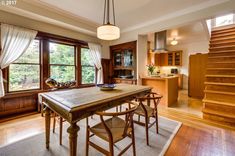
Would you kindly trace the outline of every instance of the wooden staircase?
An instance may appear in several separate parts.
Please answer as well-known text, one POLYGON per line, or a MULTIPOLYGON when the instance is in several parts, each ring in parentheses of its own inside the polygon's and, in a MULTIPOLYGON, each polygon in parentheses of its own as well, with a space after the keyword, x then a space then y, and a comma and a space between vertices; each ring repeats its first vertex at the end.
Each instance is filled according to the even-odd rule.
POLYGON ((205 95, 203 101, 204 105, 203 106, 203 118, 213 120, 227 124, 235 126, 235 24, 233 26, 226 28, 215 30, 212 31, 211 35, 210 46, 209 50, 207 67, 205 87, 205 92, 204 90, 205 95))

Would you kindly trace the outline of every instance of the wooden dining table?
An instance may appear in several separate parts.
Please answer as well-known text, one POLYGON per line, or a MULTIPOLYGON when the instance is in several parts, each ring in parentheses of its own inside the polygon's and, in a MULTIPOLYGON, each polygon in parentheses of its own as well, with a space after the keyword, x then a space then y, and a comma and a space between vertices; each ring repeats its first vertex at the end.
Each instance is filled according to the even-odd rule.
POLYGON ((152 88, 147 86, 134 85, 122 84, 117 84, 114 90, 108 91, 102 91, 97 87, 92 87, 79 89, 75 89, 61 90, 39 94, 39 100, 45 107, 45 128, 46 144, 46 148, 49 149, 50 137, 50 123, 51 111, 55 112, 65 119, 70 125, 67 130, 69 134, 69 144, 70 156, 76 156, 77 152, 77 134, 80 128, 77 124, 77 122, 94 114, 97 110, 101 111, 106 110, 119 105, 125 103, 126 100, 132 100, 137 97, 145 95, 150 92, 152 88))

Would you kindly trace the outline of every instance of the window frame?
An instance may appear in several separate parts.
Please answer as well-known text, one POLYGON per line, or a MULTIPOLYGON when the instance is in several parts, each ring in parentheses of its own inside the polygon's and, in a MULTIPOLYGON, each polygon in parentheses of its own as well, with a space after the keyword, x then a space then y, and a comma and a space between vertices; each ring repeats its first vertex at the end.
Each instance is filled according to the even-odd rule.
MULTIPOLYGON (((91 66, 93 65, 82 65, 82 61, 81 61, 80 66, 81 66, 80 71, 81 69, 81 85, 88 85, 92 85, 96 84, 97 80, 96 78, 97 76, 97 69, 95 65, 91 66), (85 83, 83 84, 82 81, 82 70, 83 66, 88 67, 93 67, 95 72, 94 75, 95 73, 94 77, 95 81, 94 79, 94 83, 85 83)), ((89 49, 88 45, 87 47, 80 47, 80 55, 82 54, 81 50, 82 48, 87 49, 89 49)), ((81 55, 80 57, 80 59, 81 59, 81 55)))
POLYGON ((7 66, 6 72, 7 70, 7 79, 6 88, 5 86, 6 90, 6 93, 11 93, 9 94, 14 93, 24 92, 31 91, 37 91, 42 90, 42 72, 43 74, 42 69, 42 53, 41 55, 42 50, 41 49, 42 43, 41 38, 40 40, 37 36, 34 40, 38 40, 39 42, 39 63, 13 63, 11 64, 27 65, 38 65, 39 67, 39 88, 30 89, 18 90, 14 91, 10 91, 10 64, 8 68, 7 66))
POLYGON ((54 41, 49 40, 48 43, 48 77, 51 77, 51 66, 71 66, 69 67, 73 66, 75 70, 74 76, 75 76, 76 85, 78 84, 77 71, 78 70, 77 65, 77 46, 74 44, 66 43, 61 41, 57 41, 53 40, 54 41), (73 46, 74 48, 74 65, 62 64, 51 64, 50 61, 50 43, 60 44, 69 46, 73 46))

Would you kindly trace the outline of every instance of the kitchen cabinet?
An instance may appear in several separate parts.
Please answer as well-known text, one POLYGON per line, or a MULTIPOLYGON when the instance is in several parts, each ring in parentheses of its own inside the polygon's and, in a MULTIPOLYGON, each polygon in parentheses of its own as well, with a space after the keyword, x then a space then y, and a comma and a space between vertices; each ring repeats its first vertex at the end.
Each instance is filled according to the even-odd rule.
POLYGON ((170 52, 162 53, 153 52, 149 52, 148 55, 148 64, 152 63, 156 66, 182 66, 182 51, 174 51, 170 52))
POLYGON ((112 65, 111 63, 111 72, 113 80, 111 80, 115 83, 130 83, 134 84, 134 82, 133 83, 129 81, 134 81, 136 80, 136 41, 132 41, 134 42, 129 42, 117 45, 111 46, 110 47, 110 53, 112 65), (123 81, 118 80, 122 77, 123 81), (128 80, 128 81, 124 81, 124 80, 128 80))

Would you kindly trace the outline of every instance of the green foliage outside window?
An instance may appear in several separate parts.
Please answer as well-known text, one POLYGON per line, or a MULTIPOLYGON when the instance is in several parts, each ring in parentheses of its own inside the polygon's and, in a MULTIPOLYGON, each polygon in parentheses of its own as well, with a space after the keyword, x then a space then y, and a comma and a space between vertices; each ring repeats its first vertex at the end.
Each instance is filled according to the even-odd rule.
POLYGON ((39 46, 39 40, 34 40, 33 42, 27 50, 18 60, 13 63, 15 64, 11 64, 9 68, 10 73, 9 74, 9 91, 16 91, 32 89, 36 89, 40 88, 40 68, 39 61, 40 63, 39 51, 40 53, 39 46))
POLYGON ((89 49, 85 48, 81 48, 81 58, 82 74, 82 84, 86 84, 95 83, 95 69, 94 65, 91 61, 92 59, 89 53, 89 49))
POLYGON ((74 81, 75 79, 75 47, 73 46, 61 44, 54 43, 50 42, 49 46, 50 52, 50 77, 54 79, 59 82, 74 81))

